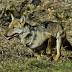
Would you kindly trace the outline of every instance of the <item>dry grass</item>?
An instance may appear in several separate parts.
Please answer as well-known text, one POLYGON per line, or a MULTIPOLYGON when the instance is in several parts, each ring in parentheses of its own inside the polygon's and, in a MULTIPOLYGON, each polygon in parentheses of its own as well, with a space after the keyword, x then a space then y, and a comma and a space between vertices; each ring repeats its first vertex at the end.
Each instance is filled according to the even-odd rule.
POLYGON ((4 35, 6 31, 7 27, 11 20, 10 15, 10 13, 6 15, 8 16, 5 16, 5 12, 6 14, 8 10, 12 12, 11 13, 13 13, 15 17, 16 17, 20 18, 22 14, 23 15, 27 16, 29 15, 31 19, 32 20, 28 20, 27 18, 27 22, 31 22, 31 24, 40 24, 42 22, 47 20, 52 21, 62 22, 63 27, 66 29, 67 37, 67 38, 70 42, 72 45, 72 40, 71 38, 72 34, 69 32, 72 31, 72 8, 71 10, 72 4, 72 0, 40 0, 42 1, 39 6, 35 6, 31 4, 31 6, 28 2, 28 4, 24 4, 24 1, 26 0, 2 0, 2 3, 0 3, 0 72, 72 72, 72 51, 67 51, 64 49, 63 48, 62 53, 60 59, 57 63, 53 61, 48 57, 43 57, 39 59, 41 60, 37 60, 35 57, 31 57, 32 54, 30 50, 22 45, 19 39, 18 38, 14 38, 10 40, 7 40, 4 36, 4 35), (1 15, 2 9, 3 9, 6 8, 6 10, 2 16, 1 18, 1 15), (32 15, 34 16, 31 16, 32 15))

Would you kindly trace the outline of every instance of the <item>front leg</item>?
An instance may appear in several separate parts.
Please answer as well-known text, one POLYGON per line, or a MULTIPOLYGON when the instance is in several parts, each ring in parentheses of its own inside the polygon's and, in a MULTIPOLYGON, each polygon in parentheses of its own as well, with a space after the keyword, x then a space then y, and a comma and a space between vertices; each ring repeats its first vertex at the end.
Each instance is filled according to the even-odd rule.
POLYGON ((59 31, 57 34, 56 46, 57 50, 57 54, 55 58, 54 59, 56 62, 59 58, 61 53, 60 48, 61 50, 61 37, 59 31))

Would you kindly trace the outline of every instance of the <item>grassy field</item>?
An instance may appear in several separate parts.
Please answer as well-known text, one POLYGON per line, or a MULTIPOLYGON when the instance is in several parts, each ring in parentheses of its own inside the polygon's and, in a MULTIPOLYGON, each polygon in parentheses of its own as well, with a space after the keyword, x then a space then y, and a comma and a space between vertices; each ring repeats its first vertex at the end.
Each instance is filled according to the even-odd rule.
POLYGON ((72 61, 60 61, 56 63, 57 62, 52 62, 49 60, 43 60, 45 59, 38 60, 35 58, 23 58, 19 57, 21 58, 10 58, 3 60, 0 61, 0 72, 72 72, 72 61))

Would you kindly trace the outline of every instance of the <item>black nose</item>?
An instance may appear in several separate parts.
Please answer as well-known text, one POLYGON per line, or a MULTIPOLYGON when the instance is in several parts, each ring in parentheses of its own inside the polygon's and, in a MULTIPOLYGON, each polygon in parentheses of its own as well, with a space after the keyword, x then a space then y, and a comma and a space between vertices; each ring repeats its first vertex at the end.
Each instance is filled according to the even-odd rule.
POLYGON ((4 34, 4 35, 7 40, 9 40, 13 37, 11 37, 6 34, 4 34))
POLYGON ((6 36, 4 37, 8 40, 12 39, 10 38, 12 37, 6 36))

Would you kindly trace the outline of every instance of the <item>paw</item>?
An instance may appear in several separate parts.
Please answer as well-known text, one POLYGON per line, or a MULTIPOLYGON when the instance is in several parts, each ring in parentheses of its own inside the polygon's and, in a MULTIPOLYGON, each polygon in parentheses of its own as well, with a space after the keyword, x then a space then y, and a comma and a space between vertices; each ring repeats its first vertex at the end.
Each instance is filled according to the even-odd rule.
POLYGON ((55 60, 53 61, 58 61, 58 60, 60 56, 61 55, 56 55, 53 59, 55 60))

